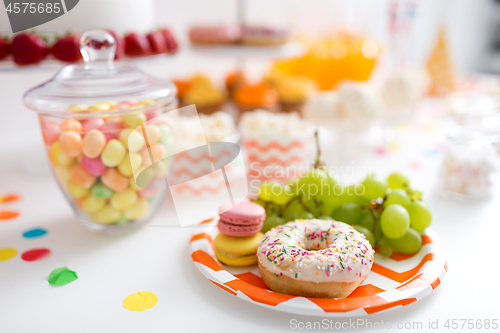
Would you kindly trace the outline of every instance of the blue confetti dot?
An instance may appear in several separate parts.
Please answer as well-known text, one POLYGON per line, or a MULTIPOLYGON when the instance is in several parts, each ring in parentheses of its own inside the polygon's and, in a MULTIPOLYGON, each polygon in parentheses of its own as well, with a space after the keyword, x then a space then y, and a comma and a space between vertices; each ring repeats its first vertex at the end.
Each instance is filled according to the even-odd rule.
POLYGON ((35 238, 43 236, 48 232, 47 230, 40 228, 33 228, 35 229, 31 229, 23 233, 23 236, 27 238, 35 238))

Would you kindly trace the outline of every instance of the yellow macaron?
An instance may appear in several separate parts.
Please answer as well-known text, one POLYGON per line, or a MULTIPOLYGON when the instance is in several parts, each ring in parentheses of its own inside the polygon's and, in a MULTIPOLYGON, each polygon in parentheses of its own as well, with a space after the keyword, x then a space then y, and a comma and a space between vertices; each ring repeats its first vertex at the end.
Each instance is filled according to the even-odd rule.
POLYGON ((247 237, 235 237, 229 236, 219 233, 215 239, 214 244, 216 248, 215 254, 218 259, 225 264, 235 266, 245 266, 257 263, 257 258, 256 253, 260 240, 264 237, 263 233, 259 232, 247 237))

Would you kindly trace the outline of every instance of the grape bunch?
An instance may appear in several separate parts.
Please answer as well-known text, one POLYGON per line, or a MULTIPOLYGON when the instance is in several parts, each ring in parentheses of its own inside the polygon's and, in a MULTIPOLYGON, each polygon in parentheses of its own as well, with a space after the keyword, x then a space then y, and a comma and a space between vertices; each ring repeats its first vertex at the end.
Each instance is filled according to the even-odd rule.
POLYGON ((427 205, 421 200, 421 193, 412 189, 407 178, 399 173, 392 173, 387 180, 381 179, 371 173, 361 183, 348 186, 342 185, 337 178, 320 165, 310 171, 284 185, 273 182, 265 182, 260 185, 258 198, 253 201, 265 208, 267 217, 264 223, 263 232, 284 223, 298 219, 310 219, 315 218, 335 220, 350 224, 359 232, 363 233, 372 246, 377 249, 382 255, 389 256, 394 252, 409 254, 417 252, 422 245, 421 234, 430 225, 432 217, 427 205))

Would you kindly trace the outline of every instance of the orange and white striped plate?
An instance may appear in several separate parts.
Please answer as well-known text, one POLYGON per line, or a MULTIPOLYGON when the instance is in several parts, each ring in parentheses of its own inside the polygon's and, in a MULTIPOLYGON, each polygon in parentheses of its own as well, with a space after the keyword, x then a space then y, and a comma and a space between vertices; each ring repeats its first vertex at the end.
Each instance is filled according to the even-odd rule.
POLYGON ((264 283, 260 276, 257 265, 242 267, 233 267, 222 264, 215 257, 213 240, 218 233, 216 225, 218 218, 202 221, 190 241, 191 255, 197 268, 215 285, 227 292, 237 297, 271 309, 290 313, 307 315, 344 317, 368 315, 408 305, 424 297, 434 290, 441 282, 447 271, 446 253, 442 244, 431 230, 427 230, 422 237, 423 245, 418 253, 411 255, 393 254, 389 259, 376 254, 375 262, 367 278, 349 297, 342 299, 309 298, 287 295, 271 291, 264 283))

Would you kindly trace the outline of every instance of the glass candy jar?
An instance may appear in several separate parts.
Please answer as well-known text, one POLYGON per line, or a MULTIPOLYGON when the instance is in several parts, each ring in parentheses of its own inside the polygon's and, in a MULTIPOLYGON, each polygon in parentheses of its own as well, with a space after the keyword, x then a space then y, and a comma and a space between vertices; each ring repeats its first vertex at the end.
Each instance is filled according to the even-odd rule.
POLYGON ((448 142, 448 148, 443 160, 439 180, 439 189, 442 194, 450 198, 462 200, 480 199, 488 197, 492 194, 496 184, 497 164, 498 157, 497 152, 499 136, 482 128, 473 126, 459 126, 450 131, 447 136, 448 142))
POLYGON ((124 233, 144 225, 157 210, 166 192, 166 186, 148 186, 166 176, 165 168, 155 173, 148 169, 156 162, 162 161, 172 149, 172 134, 167 112, 177 107, 176 89, 173 84, 148 76, 131 63, 113 61, 117 43, 110 34, 103 30, 92 30, 82 35, 81 48, 84 62, 65 66, 50 80, 29 90, 24 97, 25 105, 38 113, 44 141, 54 175, 60 188, 83 226, 92 231, 110 234, 124 233), (139 183, 139 174, 143 179, 139 183))

